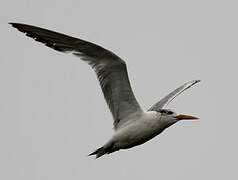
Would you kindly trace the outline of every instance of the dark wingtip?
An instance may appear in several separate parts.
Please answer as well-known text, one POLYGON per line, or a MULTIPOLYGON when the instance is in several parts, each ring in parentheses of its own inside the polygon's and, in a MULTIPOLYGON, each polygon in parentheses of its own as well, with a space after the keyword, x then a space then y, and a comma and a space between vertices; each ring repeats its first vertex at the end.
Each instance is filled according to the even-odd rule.
POLYGON ((9 22, 8 24, 15 28, 19 29, 19 25, 22 25, 18 23, 9 22))
MULTIPOLYGON (((193 86, 193 85, 198 83, 202 81, 200 80, 192 80, 194 81, 190 81, 191 85, 190 83, 189 87, 193 86)), ((187 83, 186 82, 186 84, 187 84, 187 83)), ((188 82, 188 83, 189 83, 189 82, 188 82)))
POLYGON ((10 22, 7 23, 12 26, 13 27, 14 27, 14 23, 10 22))
POLYGON ((195 84, 201 82, 201 80, 195 80, 193 84, 195 84))
POLYGON ((8 24, 9 24, 14 27, 16 27, 14 26, 18 23, 9 22, 8 24))
POLYGON ((21 23, 8 22, 8 24, 9 24, 13 27, 19 29, 24 28, 26 26, 32 26, 30 25, 29 25, 21 23))

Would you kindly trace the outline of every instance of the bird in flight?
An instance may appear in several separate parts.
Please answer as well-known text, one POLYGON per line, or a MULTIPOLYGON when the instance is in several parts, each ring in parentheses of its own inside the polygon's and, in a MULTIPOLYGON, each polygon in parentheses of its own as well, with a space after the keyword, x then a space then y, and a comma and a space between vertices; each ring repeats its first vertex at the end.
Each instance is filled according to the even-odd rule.
POLYGON ((151 107, 150 109, 146 111, 142 110, 135 97, 130 84, 127 71, 126 63, 122 59, 112 52, 100 46, 90 42, 63 34, 31 25, 16 23, 9 23, 15 28, 24 33, 35 40, 40 42, 51 48, 61 52, 70 52, 89 64, 95 71, 108 106, 115 122, 113 123, 115 132, 109 141, 88 156, 94 155, 98 158, 106 154, 112 153, 121 149, 127 149, 144 143, 161 133, 165 129, 179 121, 184 120, 194 120, 199 118, 190 115, 176 114, 175 112, 165 108, 166 105, 170 103, 173 99, 187 89, 201 81, 199 80, 195 80, 188 82, 177 88, 151 107))

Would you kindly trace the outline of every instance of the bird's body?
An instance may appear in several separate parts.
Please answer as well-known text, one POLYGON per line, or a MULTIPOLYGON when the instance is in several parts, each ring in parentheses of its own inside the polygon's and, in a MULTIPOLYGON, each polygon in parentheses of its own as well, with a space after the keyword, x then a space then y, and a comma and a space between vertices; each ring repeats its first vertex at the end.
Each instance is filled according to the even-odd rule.
POLYGON ((99 157, 106 153, 111 153, 115 151, 117 151, 121 149, 127 149, 135 146, 140 145, 146 142, 159 134, 164 130, 170 126, 178 121, 178 120, 174 119, 174 121, 168 121, 166 117, 161 113, 159 113, 155 111, 147 111, 149 112, 145 112, 135 115, 134 117, 130 117, 130 120, 116 131, 112 138, 102 147, 98 149, 94 152, 89 155, 92 155, 96 153, 98 158, 99 157))
MULTIPOLYGON (((111 153, 115 151, 117 151, 121 149, 127 149, 144 143, 151 139, 163 131, 168 126, 167 122, 163 121, 163 117, 162 119, 160 114, 154 111, 148 111, 150 112, 145 112, 135 115, 134 117, 130 117, 130 120, 116 131, 112 138, 101 148, 99 148, 99 151, 104 154, 105 153, 111 153)), ((99 158, 101 154, 97 150, 90 155, 92 155, 97 152, 99 158)))
POLYGON ((134 122, 129 123, 117 130, 113 137, 112 136, 112 140, 113 142, 114 140, 116 149, 125 149, 130 148, 134 146, 142 144, 155 136, 161 132, 164 128, 165 124, 160 118, 161 115, 156 112, 152 111, 147 112, 141 113, 139 117, 134 117, 136 118, 131 120, 134 122))
POLYGON ((75 55, 80 57, 84 61, 88 63, 95 71, 99 81, 106 101, 113 116, 115 133, 109 141, 103 146, 89 155, 96 155, 96 159, 104 154, 108 154, 121 149, 127 149, 144 143, 151 139, 173 124, 183 119, 199 119, 195 117, 187 115, 178 115, 174 112, 163 108, 177 96, 184 91, 200 81, 201 80, 195 80, 184 84, 173 91, 151 107, 148 111, 142 110, 137 101, 130 86, 129 79, 127 72, 126 64, 123 60, 113 53, 95 44, 66 35, 38 27, 24 24, 14 23, 9 23, 14 27, 28 36, 33 38, 37 41, 44 43, 47 46, 61 52, 71 52, 75 55))

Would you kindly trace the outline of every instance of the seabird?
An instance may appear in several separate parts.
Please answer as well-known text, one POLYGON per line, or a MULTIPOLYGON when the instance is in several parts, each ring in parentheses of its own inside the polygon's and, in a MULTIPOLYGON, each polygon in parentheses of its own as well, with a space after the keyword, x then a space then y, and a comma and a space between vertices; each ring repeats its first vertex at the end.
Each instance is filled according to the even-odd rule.
POLYGON ((105 99, 112 114, 114 121, 114 126, 115 132, 111 139, 95 151, 88 155, 94 155, 98 158, 104 155, 123 149, 127 149, 144 143, 161 133, 165 129, 181 120, 200 119, 196 117, 188 115, 176 114, 174 111, 163 108, 168 104, 177 96, 187 89, 201 81, 199 80, 195 80, 188 82, 177 88, 151 107, 150 109, 146 111, 142 110, 134 95, 129 81, 126 64, 122 59, 112 52, 101 47, 93 43, 56 32, 31 25, 16 23, 9 23, 15 28, 37 41, 42 43, 49 47, 61 52, 70 52, 89 64, 94 70, 100 83, 105 99))

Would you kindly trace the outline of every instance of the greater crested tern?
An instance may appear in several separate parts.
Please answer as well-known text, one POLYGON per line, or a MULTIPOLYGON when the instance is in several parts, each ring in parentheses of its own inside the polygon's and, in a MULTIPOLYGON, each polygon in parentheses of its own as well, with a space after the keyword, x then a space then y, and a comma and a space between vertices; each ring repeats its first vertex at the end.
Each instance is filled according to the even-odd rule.
POLYGON ((114 125, 115 133, 109 141, 95 151, 88 155, 94 155, 98 158, 105 154, 108 154, 123 149, 127 149, 144 143, 161 133, 165 129, 177 122, 184 119, 199 119, 196 117, 182 114, 178 115, 173 111, 163 108, 168 104, 177 96, 201 80, 197 80, 191 81, 184 84, 173 91, 151 107, 148 111, 143 111, 137 101, 132 91, 128 76, 126 64, 123 60, 112 52, 92 43, 87 41, 35 26, 17 23, 9 23, 15 28, 37 41, 42 43, 49 47, 61 52, 70 52, 89 64, 94 70, 100 83, 105 99, 112 114, 114 121, 114 125))

